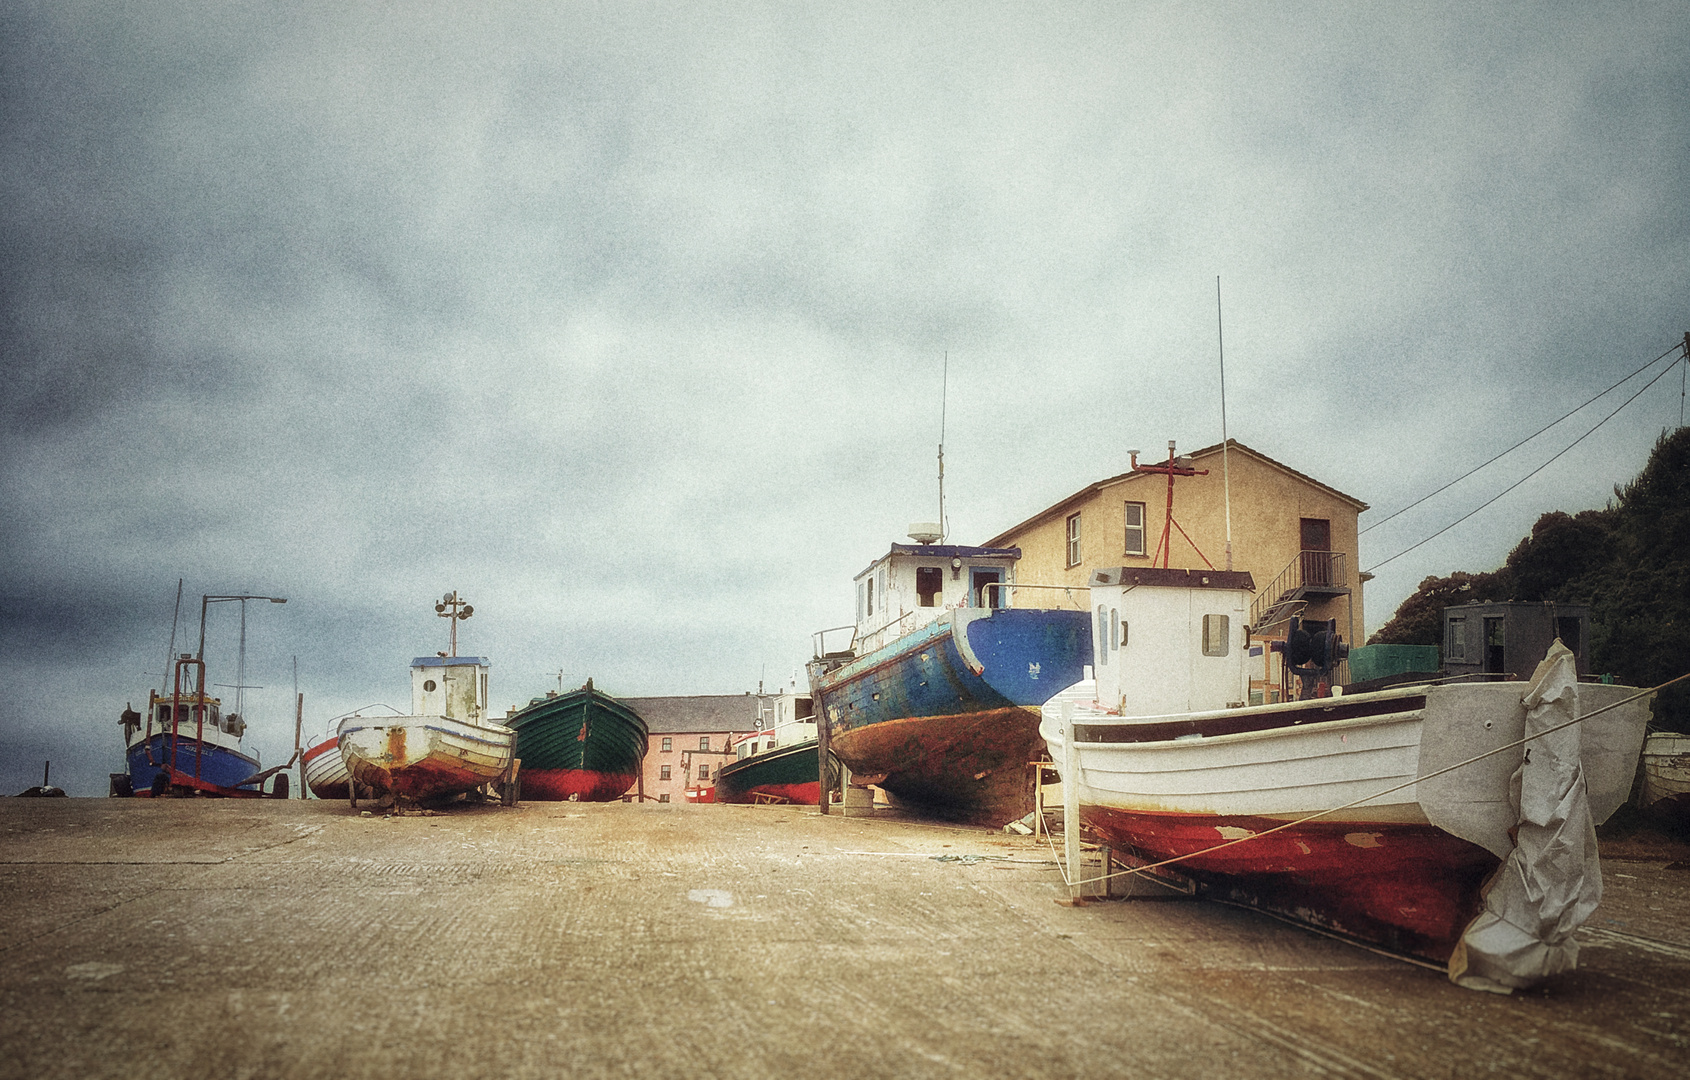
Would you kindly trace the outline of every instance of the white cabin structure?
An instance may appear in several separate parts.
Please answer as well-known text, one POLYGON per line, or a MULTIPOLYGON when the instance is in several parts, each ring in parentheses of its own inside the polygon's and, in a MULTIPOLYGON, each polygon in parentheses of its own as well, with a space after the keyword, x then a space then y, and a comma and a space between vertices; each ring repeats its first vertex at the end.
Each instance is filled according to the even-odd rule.
POLYGON ((1094 571, 1090 583, 1097 702, 1106 710, 1125 716, 1161 716, 1244 706, 1250 696, 1247 663, 1249 652, 1248 618, 1255 585, 1247 572, 1178 570, 1147 567, 1121 567, 1094 571))
POLYGON ((414 658, 411 667, 412 699, 411 716, 442 716, 478 725, 487 724, 488 677, 490 661, 482 657, 455 657, 436 656, 414 658))
POLYGON ((998 608, 1011 606, 1009 586, 1014 584, 1014 567, 1021 554, 1019 548, 998 548, 932 544, 893 544, 888 552, 855 577, 857 608, 855 647, 859 655, 873 650, 936 619, 947 610, 962 607, 998 608))

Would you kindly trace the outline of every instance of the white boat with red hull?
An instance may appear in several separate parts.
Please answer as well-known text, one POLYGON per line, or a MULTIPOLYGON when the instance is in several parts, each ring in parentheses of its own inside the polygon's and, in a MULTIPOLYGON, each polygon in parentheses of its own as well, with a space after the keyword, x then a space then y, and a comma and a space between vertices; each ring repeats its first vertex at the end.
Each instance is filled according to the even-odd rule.
MULTIPOLYGON (((1475 921, 1485 904, 1480 889, 1505 859, 1518 863, 1530 842, 1521 809, 1522 785, 1529 811, 1550 767, 1562 789, 1536 826, 1551 830, 1555 854, 1520 869, 1522 877, 1553 893, 1601 895, 1591 828, 1617 809, 1629 792, 1648 715, 1646 694, 1535 743, 1531 757, 1512 744, 1545 727, 1545 708, 1582 717, 1638 694, 1633 688, 1577 682, 1564 647, 1531 683, 1418 684, 1373 692, 1246 707, 1248 577, 1240 574, 1125 568, 1095 573, 1091 587, 1101 626, 1120 625, 1119 636, 1096 641, 1096 677, 1046 703, 1041 729, 1056 762, 1064 762, 1064 700, 1073 722, 1078 803, 1082 821, 1131 865, 1180 860, 1168 869, 1208 895, 1250 905, 1389 950, 1465 969, 1475 921)), ((1528 947, 1547 968, 1570 966, 1577 949, 1567 938, 1594 902, 1582 900, 1560 916, 1553 934, 1528 947)), ((1504 985, 1526 985, 1525 975, 1491 974, 1504 985)))

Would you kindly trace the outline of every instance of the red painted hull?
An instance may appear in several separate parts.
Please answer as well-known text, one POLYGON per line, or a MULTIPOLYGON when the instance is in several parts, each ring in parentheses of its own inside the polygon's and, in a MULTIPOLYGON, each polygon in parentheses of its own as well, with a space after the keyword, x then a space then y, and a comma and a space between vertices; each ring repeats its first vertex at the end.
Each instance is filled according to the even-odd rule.
POLYGON ((878 785, 902 800, 923 805, 941 816, 996 825, 1020 817, 1032 806, 1027 764, 1040 756, 1039 711, 1015 705, 966 713, 898 719, 832 730, 832 747, 841 761, 850 763, 855 773, 886 775, 878 785))
POLYGON ((727 803, 748 804, 771 801, 805 805, 819 805, 821 787, 819 779, 805 783, 773 783, 758 785, 743 791, 736 791, 732 797, 720 800, 727 803), (765 798, 759 799, 759 794, 765 798))
POLYGON ((523 768, 519 774, 521 797, 525 800, 548 801, 567 801, 573 798, 586 802, 611 801, 618 799, 638 782, 638 773, 610 773, 577 769, 546 770, 523 768))
MULTIPOLYGON (((1494 854, 1427 824, 1312 821, 1250 842, 1192 858, 1168 869, 1199 883, 1208 894, 1261 909, 1397 952, 1446 963, 1467 924, 1480 911, 1480 885, 1500 862, 1494 854)), ((1082 814, 1087 825, 1110 846, 1151 862, 1187 855, 1248 832, 1260 833, 1283 822, 1268 818, 1165 814, 1086 806, 1082 814)))

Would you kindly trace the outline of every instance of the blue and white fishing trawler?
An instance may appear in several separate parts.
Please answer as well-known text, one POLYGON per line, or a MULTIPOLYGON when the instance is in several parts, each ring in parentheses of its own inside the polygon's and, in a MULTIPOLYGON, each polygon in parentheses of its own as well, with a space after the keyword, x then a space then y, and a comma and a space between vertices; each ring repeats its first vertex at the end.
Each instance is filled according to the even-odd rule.
POLYGON ((1060 598, 1065 607, 1016 606, 1018 595, 1049 596, 1014 584, 1014 568, 1020 549, 941 545, 936 526, 914 526, 910 533, 916 544, 897 544, 856 577, 857 622, 816 635, 816 656, 807 667, 818 714, 825 717, 832 753, 862 782, 876 784, 894 796, 949 816, 1000 824, 1023 814, 1029 802, 1026 766, 1040 753, 1040 705, 1083 677, 1093 655, 1088 614, 1079 599, 1060 598), (851 630, 850 645, 836 652, 826 649, 827 634, 851 630))
MULTIPOLYGON (((145 714, 128 705, 119 717, 125 738, 127 774, 113 774, 112 795, 190 793, 251 797, 262 794, 263 783, 274 776, 272 795, 287 797, 286 764, 262 772, 258 756, 242 747, 247 724, 240 708, 245 687, 246 624, 245 603, 251 599, 283 604, 284 598, 243 595, 218 596, 203 596, 198 652, 175 653, 176 627, 172 625, 170 674, 161 690, 150 690, 145 714), (221 700, 208 694, 204 648, 208 605, 226 601, 241 603, 240 633, 235 682, 237 709, 224 713, 221 700)), ((179 582, 176 613, 179 619, 181 594, 179 582)))

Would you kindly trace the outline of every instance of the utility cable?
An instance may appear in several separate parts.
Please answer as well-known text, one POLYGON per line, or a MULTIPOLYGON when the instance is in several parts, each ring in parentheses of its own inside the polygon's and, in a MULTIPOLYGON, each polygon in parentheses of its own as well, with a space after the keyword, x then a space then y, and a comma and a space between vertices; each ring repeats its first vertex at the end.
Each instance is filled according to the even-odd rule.
POLYGON ((1409 547, 1368 568, 1364 573, 1370 573, 1421 546, 1478 513, 1540 472, 1549 465, 1582 442, 1673 369, 1671 365, 1658 374, 1612 412, 1598 422, 1577 439, 1527 474, 1466 514, 1409 547))
MULTIPOLYGON (((1491 458, 1426 495, 1389 515, 1362 528, 1357 535, 1361 535, 1418 506, 1526 444, 1649 368, 1676 350, 1684 347, 1690 356, 1690 340, 1683 346, 1676 344, 1663 353, 1549 424, 1491 458)), ((1682 403, 1681 399, 1681 427, 1682 423, 1682 403)))

